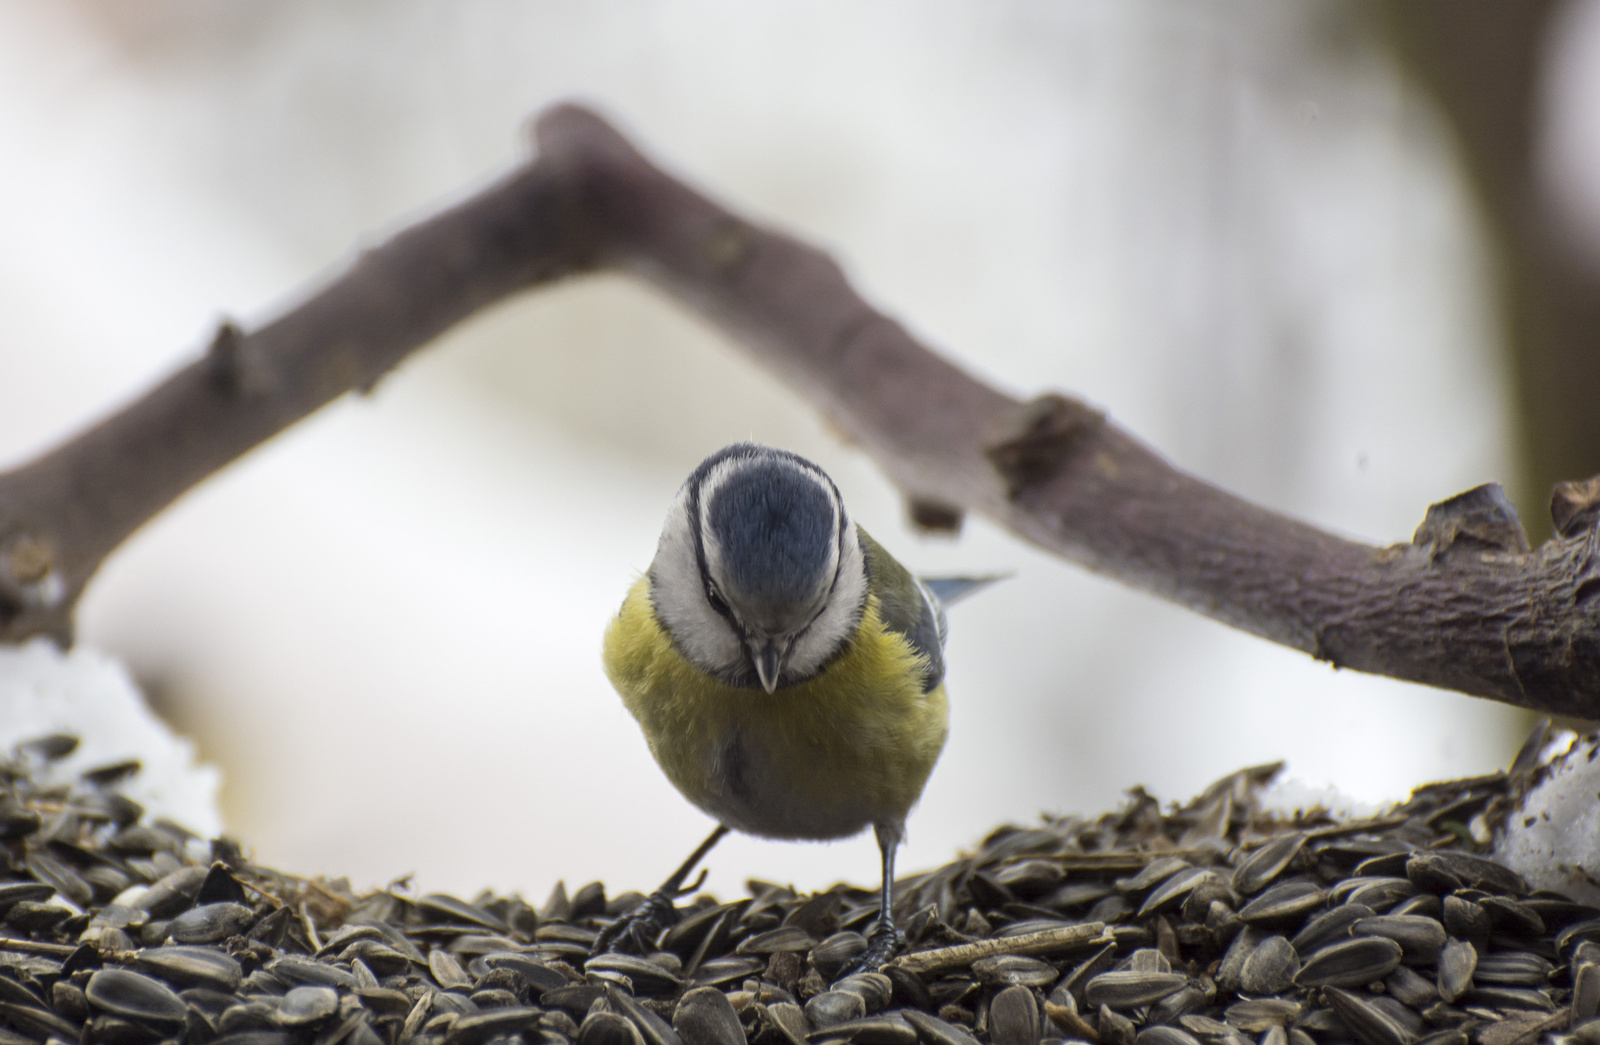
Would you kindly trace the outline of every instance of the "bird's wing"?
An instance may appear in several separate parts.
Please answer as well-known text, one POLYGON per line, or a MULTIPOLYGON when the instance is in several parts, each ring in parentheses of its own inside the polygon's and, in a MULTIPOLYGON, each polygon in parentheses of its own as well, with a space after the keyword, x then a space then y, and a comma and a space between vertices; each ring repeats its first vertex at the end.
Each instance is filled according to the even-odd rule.
POLYGON ((919 578, 921 583, 933 597, 941 608, 947 607, 999 581, 1010 578, 1011 574, 993 574, 981 576, 928 577, 919 578))

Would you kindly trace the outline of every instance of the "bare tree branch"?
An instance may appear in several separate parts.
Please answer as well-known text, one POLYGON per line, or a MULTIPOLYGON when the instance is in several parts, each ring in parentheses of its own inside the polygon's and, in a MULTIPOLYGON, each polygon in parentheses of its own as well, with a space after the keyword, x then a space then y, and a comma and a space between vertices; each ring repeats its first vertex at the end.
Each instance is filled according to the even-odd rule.
POLYGON ((1432 507, 1411 543, 1382 549, 1351 542, 1241 500, 1172 467, 1139 441, 1078 400, 1051 394, 1025 403, 983 384, 927 348, 860 298, 825 253, 743 220, 653 166, 596 114, 562 105, 538 121, 536 159, 473 198, 372 248, 319 292, 255 332, 223 326, 209 352, 120 413, 44 457, 0 478, 0 636, 70 635, 72 606, 104 557, 148 518, 223 465, 333 398, 373 384, 402 357, 476 310, 518 290, 601 267, 633 272, 710 316, 867 450, 911 500, 914 518, 952 527, 967 510, 981 512, 1048 550, 1219 620, 1335 664, 1578 717, 1600 718, 1600 572, 1595 561, 1600 483, 1564 484, 1553 502, 1559 535, 1534 551, 1498 486, 1480 487, 1432 507))

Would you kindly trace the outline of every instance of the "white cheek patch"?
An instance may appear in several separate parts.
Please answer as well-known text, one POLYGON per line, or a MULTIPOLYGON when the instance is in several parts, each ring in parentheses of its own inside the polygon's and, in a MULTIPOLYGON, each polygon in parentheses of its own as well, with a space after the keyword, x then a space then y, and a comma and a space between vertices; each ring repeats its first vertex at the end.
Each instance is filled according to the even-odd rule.
POLYGON ((739 638, 730 624, 709 606, 703 588, 688 511, 688 491, 682 490, 668 513, 655 556, 649 571, 652 601, 658 618, 682 654, 696 666, 711 673, 724 673, 737 669, 743 664, 744 654, 739 638))
MULTIPOLYGON (((739 466, 746 462, 735 457, 721 462, 712 468, 702 480, 699 487, 697 502, 699 518, 693 522, 698 527, 702 542, 701 550, 704 556, 707 576, 719 579, 724 574, 722 545, 711 531, 708 521, 709 506, 713 503, 720 488, 739 466)), ((687 487, 680 496, 684 506, 684 519, 686 530, 688 525, 688 492, 687 487)))

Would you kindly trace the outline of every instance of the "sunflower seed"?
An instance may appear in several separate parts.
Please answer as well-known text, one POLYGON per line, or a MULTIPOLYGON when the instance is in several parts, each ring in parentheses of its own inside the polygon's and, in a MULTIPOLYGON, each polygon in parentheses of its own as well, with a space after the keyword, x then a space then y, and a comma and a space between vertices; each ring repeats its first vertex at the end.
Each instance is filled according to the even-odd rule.
POLYGON ((1064 873, 1056 864, 1043 860, 1029 860, 1003 869, 996 877, 996 881, 1010 890, 1014 895, 1026 899, 1032 899, 1042 896, 1057 886, 1064 879, 1064 873))
POLYGON ((1593 1018, 1600 1009, 1600 965, 1593 962, 1581 962, 1576 965, 1572 974, 1572 990, 1570 1002, 1571 1014, 1571 1025, 1575 1026, 1583 1021, 1593 1018))
POLYGON ((1096 1024, 1101 1045, 1133 1045, 1136 1033, 1132 1020, 1103 1005, 1099 1010, 1096 1024))
POLYGON ((1468 1003, 1492 1008, 1552 1010, 1556 1007, 1550 992, 1521 987, 1475 985, 1463 998, 1468 1003))
POLYGON ((1468 1031, 1459 1027, 1453 1027, 1432 1032, 1417 1039, 1414 1045, 1468 1045, 1468 1031))
POLYGON ((1234 1028, 1226 1023, 1207 1016, 1197 1015, 1184 1015, 1178 1019, 1183 1028, 1195 1036, 1210 1041, 1234 1033, 1234 1028))
POLYGON ((1273 885, 1239 910, 1239 917, 1248 923, 1262 925, 1279 925, 1297 920, 1322 905, 1327 895, 1314 881, 1300 879, 1286 881, 1273 885))
POLYGON ((1390 1012, 1376 1005, 1366 997, 1335 987, 1325 987, 1323 994, 1338 1015, 1356 1036, 1367 1045, 1411 1045, 1417 1036, 1390 1012))
POLYGON ((50 899, 57 891, 50 885, 38 882, 15 882, 11 883, 0 883, 0 915, 4 915, 11 907, 19 902, 26 901, 38 903, 50 899))
POLYGON ((1518 1013, 1509 1015, 1484 1027, 1475 1034, 1479 1045, 1529 1045, 1539 1039, 1541 1035, 1557 1026, 1565 1014, 1518 1013))
POLYGON ((814 996, 805 1004, 804 1013, 811 1024, 820 1029, 862 1018, 867 1014, 864 998, 854 992, 829 990, 814 996))
POLYGON ((1228 1025, 1252 1034, 1259 1034, 1273 1026, 1284 1026, 1298 1018, 1303 1008, 1299 1002, 1280 998, 1264 998, 1241 1001, 1227 1007, 1223 1015, 1228 1025))
POLYGON ((868 1014, 873 1013, 888 1005, 893 995, 893 984, 889 977, 881 973, 873 972, 865 972, 851 975, 834 983, 830 989, 836 991, 848 991, 861 997, 868 1014))
POLYGON ((1491 860, 1465 852, 1437 850, 1413 854, 1406 865, 1405 874, 1417 887, 1440 893, 1450 892, 1465 887, 1514 896, 1525 895, 1528 891, 1527 882, 1515 872, 1491 860))
POLYGON ((564 985, 567 980, 558 971, 518 953, 512 952, 494 952, 479 958, 487 969, 507 969, 517 974, 537 993, 564 985))
POLYGON ((920 1040, 927 1045, 978 1045, 977 1039, 963 1029, 933 1015, 911 1008, 901 1010, 901 1015, 915 1030, 920 1040))
POLYGON ((24 1005, 0 1001, 0 1017, 13 1027, 26 1034, 30 1034, 41 1040, 54 1036, 70 1041, 76 1041, 80 1035, 80 1028, 53 1012, 34 1005, 24 1005))
POLYGON ((6 924, 25 933, 36 935, 46 934, 72 916, 72 911, 66 907, 52 904, 29 901, 19 901, 11 906, 5 917, 6 924))
POLYGON ((645 1045, 642 1036, 634 1024, 619 1014, 607 1011, 590 1011, 580 1027, 577 1037, 578 1045, 645 1045))
MULTIPOLYGON (((776 1032, 779 1041, 788 1045, 805 1045, 806 1037, 811 1028, 800 1006, 792 1002, 775 1002, 764 1007, 760 1012, 767 1026, 776 1032)), ((759 1035, 770 1042, 774 1039, 772 1034, 763 1033, 759 1035)))
POLYGON ((1183 988, 1189 980, 1184 974, 1126 971, 1101 973, 1086 984, 1086 996, 1089 1006, 1104 1006, 1113 1010, 1130 1009, 1157 1001, 1183 988))
POLYGON ((1202 868, 1186 867, 1173 874, 1147 896, 1137 913, 1140 918, 1165 911, 1179 906, 1188 894, 1203 880, 1217 877, 1215 873, 1202 868))
POLYGON ((6 802, 0 804, 0 839, 23 838, 38 831, 42 823, 42 819, 36 811, 20 808, 6 802))
POLYGON ((767 955, 783 952, 808 952, 816 945, 816 941, 801 927, 792 925, 780 927, 748 937, 740 942, 734 951, 738 955, 767 955))
POLYGON ((1503 896, 1484 896, 1478 902, 1488 915, 1493 926, 1502 933, 1532 937, 1542 935, 1545 931, 1543 920, 1534 909, 1523 903, 1503 896))
POLYGON ((1168 973, 1172 971, 1170 962, 1157 948, 1140 948, 1130 955, 1127 960, 1119 965, 1117 969, 1139 972, 1151 972, 1168 973))
POLYGON ((197 944, 214 943, 243 932, 256 920, 250 908, 238 903, 222 902, 192 908, 174 917, 168 928, 169 937, 179 944, 197 944))
POLYGON ((1201 1045, 1194 1036, 1179 1028, 1165 1025, 1157 1025, 1144 1028, 1135 1036, 1135 1045, 1201 1045))
POLYGON ((364 1005, 373 1012, 381 1016, 406 1017, 412 1009, 413 1002, 409 996, 402 991, 373 986, 360 988, 356 993, 364 1005))
POLYGON ((1445 927, 1450 934, 1459 938, 1480 938, 1488 936, 1492 927, 1488 913, 1477 903, 1456 895, 1443 897, 1442 904, 1442 920, 1445 927))
POLYGON ((1357 864, 1352 873, 1357 877, 1405 877, 1406 866, 1412 854, 1411 849, 1371 856, 1357 864))
POLYGON ((1376 915, 1372 909, 1360 904, 1345 903, 1314 916, 1290 941, 1298 953, 1307 954, 1318 949, 1325 944, 1349 937, 1349 929, 1356 921, 1376 915))
POLYGON ((287 955, 269 962, 263 969, 289 986, 310 985, 332 986, 353 990, 357 985, 354 975, 336 966, 293 955, 287 955))
POLYGON ((1232 877, 1232 888, 1242 896, 1253 895, 1265 887, 1282 872, 1299 853, 1305 843, 1305 835, 1300 832, 1292 832, 1277 837, 1251 854, 1235 871, 1232 877))
POLYGON ((766 963, 759 959, 729 956, 705 961, 699 966, 691 980, 697 986, 713 986, 740 981, 763 970, 766 963))
POLYGON ((1391 996, 1414 1009, 1421 1010, 1434 1002, 1439 995, 1434 982, 1423 977, 1407 966, 1401 965, 1386 978, 1385 984, 1391 996))
MULTIPOLYGON (((917 1032, 897 1013, 884 1013, 836 1025, 824 1031, 814 1031, 807 1037, 814 1039, 836 1040, 857 1043, 861 1045, 915 1045, 918 1039, 917 1032)), ((997 1043, 1001 1038, 993 1037, 997 1043)))
POLYGON ((1243 964, 1239 977, 1240 989, 1249 995, 1275 994, 1290 987, 1300 967, 1299 956, 1287 939, 1278 934, 1266 938, 1253 950, 1243 964))
POLYGON ((1023 956, 1003 955, 979 960, 972 963, 972 974, 983 984, 993 987, 1020 985, 1026 987, 1043 987, 1054 983, 1058 975, 1053 966, 1046 962, 1023 956))
POLYGON ((612 953, 590 958, 584 965, 585 972, 618 974, 628 978, 636 995, 656 996, 675 993, 682 985, 682 980, 657 963, 627 955, 612 953))
POLYGON ((482 908, 445 894, 436 893, 426 895, 417 900, 417 908, 424 917, 433 922, 444 922, 477 926, 504 933, 508 928, 504 921, 482 908))
POLYGON ((1364 937, 1347 940, 1321 948, 1306 959, 1295 978, 1295 983, 1302 987, 1326 987, 1355 986, 1382 979, 1401 963, 1402 950, 1398 943, 1383 937, 1364 937))
POLYGON ((1408 879, 1396 877, 1380 877, 1374 876, 1347 879, 1336 886, 1333 892, 1333 902, 1362 904, 1378 912, 1385 911, 1399 901, 1417 893, 1417 889, 1408 879))
POLYGON ((1225 990, 1238 991, 1244 964, 1254 950, 1265 937, 1265 932, 1254 927, 1246 926, 1234 937, 1221 961, 1216 974, 1217 981, 1225 990))
POLYGON ((139 1024, 165 1031, 175 1031, 183 1027, 186 1021, 187 1007, 183 1000, 159 981, 139 973, 115 969, 103 969, 91 975, 85 988, 86 1000, 96 1008, 139 1024))
POLYGON ((811 953, 811 961, 824 980, 830 980, 851 961, 867 950, 867 941, 861 934, 851 931, 836 933, 818 943, 811 953))
POLYGON ((82 989, 75 984, 68 981, 59 981, 52 985, 50 993, 50 1008, 65 1018, 77 1022, 85 1020, 91 1015, 86 997, 82 989))
POLYGON ((206 987, 225 992, 238 990, 243 974, 239 962, 224 952, 212 948, 174 945, 143 950, 133 963, 136 969, 156 976, 178 987, 206 987))
POLYGON ((1219 902, 1229 912, 1239 902, 1239 898, 1225 880, 1219 874, 1206 874, 1196 881, 1183 901, 1181 911, 1183 918, 1191 922, 1206 923, 1213 902, 1219 902))
POLYGON ((1442 904, 1439 896, 1429 893, 1419 893, 1419 894, 1403 899, 1390 908, 1387 914, 1391 916, 1422 916, 1440 920, 1442 913, 1442 904))
POLYGON ((25 865, 37 880, 48 885, 78 906, 83 907, 89 905, 94 897, 92 888, 77 871, 45 849, 30 849, 24 859, 25 865))
POLYGON ((513 1034, 537 1024, 541 1014, 538 1008, 514 1006, 457 1016, 449 1025, 444 1037, 445 1045, 478 1045, 504 1035, 513 1034))
POLYGON ((1169 1024, 1177 1021, 1184 1015, 1202 1011, 1209 1005, 1211 999, 1204 988, 1196 983, 1192 982, 1182 989, 1162 999, 1150 1007, 1146 1022, 1150 1024, 1169 1024))
POLYGON ((1520 986, 1546 986, 1554 969, 1552 964, 1539 956, 1525 951, 1503 951, 1479 956, 1474 976, 1475 982, 1520 986))
POLYGON ((746 1045, 747 1039, 744 1029, 730 1002, 722 992, 710 987, 697 987, 686 992, 675 1009, 672 1025, 686 1043, 693 1045, 746 1045))
MULTIPOLYGON (((472 1015, 478 1011, 477 1006, 464 996, 453 992, 433 992, 433 1006, 437 1014, 452 1013, 458 1016, 472 1015)), ((599 988, 589 984, 574 984, 574 988, 582 989, 586 1002, 584 1006, 585 1011, 602 992, 599 988)))
POLYGON ((305 1027, 322 1022, 335 1014, 339 1006, 339 997, 337 992, 331 988, 322 986, 301 986, 292 989, 285 994, 278 1009, 278 1022, 285 1027, 305 1027))
POLYGON ((1038 1006, 1031 990, 1023 986, 1010 986, 999 992, 991 1001, 988 1016, 988 1028, 991 1041, 998 1045, 1037 1045, 1040 1035, 1038 1006))
POLYGON ((184 867, 173 871, 156 881, 141 897, 139 903, 154 919, 169 919, 191 906, 208 872, 204 867, 184 867))
POLYGON ((1156 886, 1178 872, 1191 866, 1188 861, 1178 857, 1169 856, 1158 858, 1145 865, 1137 874, 1128 878, 1117 880, 1115 884, 1118 890, 1125 893, 1139 893, 1156 886))
POLYGON ((1559 929, 1576 922, 1600 917, 1600 908, 1545 896, 1535 896, 1524 897, 1521 902, 1537 913, 1548 928, 1559 929))
POLYGON ((1388 914, 1358 920, 1351 925, 1351 933, 1355 936, 1372 936, 1390 939, 1400 945, 1405 959, 1432 963, 1448 937, 1444 927, 1435 919, 1414 915, 1398 915, 1388 914))

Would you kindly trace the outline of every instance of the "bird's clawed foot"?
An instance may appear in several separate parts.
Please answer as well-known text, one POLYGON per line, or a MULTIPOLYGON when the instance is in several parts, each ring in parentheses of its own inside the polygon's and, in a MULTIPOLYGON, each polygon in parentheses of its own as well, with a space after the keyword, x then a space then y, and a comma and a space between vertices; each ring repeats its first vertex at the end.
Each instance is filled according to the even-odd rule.
POLYGON ((680 920, 681 914, 675 904, 676 899, 697 891, 704 882, 707 873, 703 872, 691 885, 678 888, 664 887, 650 894, 644 901, 601 931, 591 948, 591 957, 614 952, 645 954, 655 949, 656 940, 662 931, 674 925, 680 920))
POLYGON ((905 937, 890 921, 879 920, 869 935, 867 949, 843 967, 837 979, 864 972, 878 972, 896 956, 905 946, 905 937))

